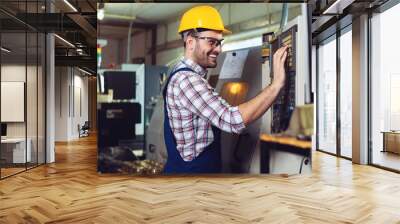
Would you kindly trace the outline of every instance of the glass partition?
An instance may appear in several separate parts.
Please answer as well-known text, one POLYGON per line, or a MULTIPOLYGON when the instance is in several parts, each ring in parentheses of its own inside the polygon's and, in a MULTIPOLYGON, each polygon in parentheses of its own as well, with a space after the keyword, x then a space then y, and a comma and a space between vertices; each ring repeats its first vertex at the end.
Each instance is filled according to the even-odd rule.
POLYGON ((45 86, 46 88, 45 81, 45 67, 46 61, 45 63, 46 58, 45 45, 46 43, 45 34, 39 32, 38 37, 38 56, 37 73, 38 71, 37 78, 37 135, 37 161, 39 165, 45 163, 45 157, 46 159, 45 150, 45 93, 45 86))
POLYGON ((38 99, 38 90, 37 86, 38 82, 38 46, 38 34, 34 32, 30 33, 27 33, 28 44, 27 49, 28 54, 27 71, 27 83, 26 81, 27 91, 26 107, 27 115, 27 151, 30 151, 29 155, 30 157, 28 161, 27 166, 29 168, 37 165, 37 159, 38 155, 37 151, 38 149, 37 132, 38 132, 37 128, 38 104, 37 97, 38 99))
POLYGON ((12 32, 6 33, 2 32, 1 37, 2 53, 1 60, 1 119, 3 127, 6 133, 2 133, 1 147, 2 165, 2 178, 22 171, 26 169, 26 162, 30 162, 31 150, 26 151, 27 146, 26 135, 27 131, 26 120, 26 94, 27 84, 26 86, 27 69, 26 60, 27 62, 26 33, 16 33, 12 32))
POLYGON ((0 59, 1 103, 0 107, 1 113, 1 135, 2 137, 0 147, 0 178, 4 178, 11 175, 21 172, 45 162, 45 81, 44 68, 46 55, 45 50, 45 35, 33 27, 26 24, 21 21, 26 19, 27 13, 40 13, 44 11, 44 1, 0 1, 0 39, 1 55, 0 59))

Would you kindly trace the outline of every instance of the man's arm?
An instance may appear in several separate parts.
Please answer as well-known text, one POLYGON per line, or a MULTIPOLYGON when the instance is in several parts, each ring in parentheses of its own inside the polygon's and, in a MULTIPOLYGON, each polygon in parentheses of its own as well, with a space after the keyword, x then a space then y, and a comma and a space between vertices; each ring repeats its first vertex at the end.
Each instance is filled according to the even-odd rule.
POLYGON ((262 90, 262 92, 252 99, 246 102, 239 105, 239 112, 241 113, 243 121, 246 127, 250 123, 262 116, 271 106, 275 100, 279 93, 285 82, 285 73, 284 64, 287 54, 287 45, 277 50, 273 57, 274 57, 273 63, 274 63, 273 67, 274 71, 273 72, 274 76, 272 84, 262 90))
MULTIPOLYGON (((242 117, 237 106, 233 107, 223 100, 219 95, 207 82, 207 81, 197 74, 190 72, 181 72, 175 75, 177 80, 173 80, 175 96, 170 96, 180 100, 178 100, 178 107, 181 106, 205 120, 209 121, 214 126, 226 132, 233 133, 239 133, 244 130, 245 126, 243 122, 242 117)), ((184 114, 181 116, 194 116, 191 114, 184 114)))

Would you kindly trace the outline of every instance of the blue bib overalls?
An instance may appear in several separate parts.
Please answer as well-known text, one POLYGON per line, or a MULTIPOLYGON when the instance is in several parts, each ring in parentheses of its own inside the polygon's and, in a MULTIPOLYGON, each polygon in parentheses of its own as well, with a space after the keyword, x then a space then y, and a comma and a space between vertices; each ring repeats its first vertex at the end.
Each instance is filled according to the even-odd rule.
POLYGON ((166 94, 168 85, 171 79, 177 72, 184 71, 194 71, 189 68, 182 68, 172 72, 168 78, 167 82, 163 91, 164 103, 164 138, 167 150, 168 158, 166 164, 164 168, 164 173, 169 174, 176 174, 205 173, 217 173, 221 172, 221 159, 220 136, 220 130, 212 125, 212 129, 214 137, 214 141, 201 152, 200 155, 191 161, 184 161, 178 151, 176 147, 176 141, 170 126, 166 103, 166 94))

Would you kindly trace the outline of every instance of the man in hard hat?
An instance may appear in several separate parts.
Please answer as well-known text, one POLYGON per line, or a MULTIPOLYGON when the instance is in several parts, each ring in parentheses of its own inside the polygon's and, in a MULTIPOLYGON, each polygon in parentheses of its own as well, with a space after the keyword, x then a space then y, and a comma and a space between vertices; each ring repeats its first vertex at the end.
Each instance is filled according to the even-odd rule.
POLYGON ((225 27, 217 10, 210 6, 198 6, 186 11, 182 17, 178 31, 181 35, 184 43, 184 57, 174 66, 163 91, 164 101, 164 135, 168 156, 164 169, 164 173, 216 173, 221 172, 220 130, 232 133, 241 133, 246 126, 263 115, 272 104, 285 82, 284 62, 286 58, 286 47, 279 48, 274 55, 274 76, 272 84, 265 88, 254 98, 236 107, 231 106, 218 95, 205 79, 207 72, 207 68, 215 68, 217 64, 217 58, 221 51, 223 34, 231 33, 225 27))

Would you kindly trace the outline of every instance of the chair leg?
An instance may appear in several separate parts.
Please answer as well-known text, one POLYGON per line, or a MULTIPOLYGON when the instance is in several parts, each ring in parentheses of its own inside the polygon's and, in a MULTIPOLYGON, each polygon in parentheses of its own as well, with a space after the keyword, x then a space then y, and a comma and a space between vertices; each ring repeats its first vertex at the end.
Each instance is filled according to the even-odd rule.
POLYGON ((303 165, 305 163, 307 165, 309 161, 307 156, 304 156, 301 162, 299 173, 300 174, 301 174, 303 165))

